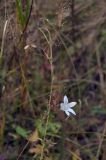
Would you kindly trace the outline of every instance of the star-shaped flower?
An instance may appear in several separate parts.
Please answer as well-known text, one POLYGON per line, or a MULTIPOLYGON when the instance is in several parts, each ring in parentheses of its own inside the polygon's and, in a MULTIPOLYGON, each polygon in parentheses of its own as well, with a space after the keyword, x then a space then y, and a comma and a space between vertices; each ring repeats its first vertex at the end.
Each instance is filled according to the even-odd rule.
POLYGON ((71 108, 73 107, 78 103, 74 102, 69 103, 68 100, 68 98, 65 94, 63 101, 64 102, 60 104, 60 109, 63 111, 69 116, 71 115, 71 113, 75 115, 76 115, 75 111, 71 108))

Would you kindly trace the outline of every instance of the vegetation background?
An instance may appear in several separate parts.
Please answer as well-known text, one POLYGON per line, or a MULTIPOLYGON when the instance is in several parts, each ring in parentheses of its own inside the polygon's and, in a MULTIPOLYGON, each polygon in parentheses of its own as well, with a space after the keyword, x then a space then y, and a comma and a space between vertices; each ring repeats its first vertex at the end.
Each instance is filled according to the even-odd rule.
POLYGON ((106 0, 50 0, 0 0, 0 82, 0 160, 84 160, 106 160, 106 6, 106 0), (68 96, 70 102, 75 100, 77 103, 75 110, 77 115, 68 117, 60 109, 60 104, 63 100, 64 95, 68 96))

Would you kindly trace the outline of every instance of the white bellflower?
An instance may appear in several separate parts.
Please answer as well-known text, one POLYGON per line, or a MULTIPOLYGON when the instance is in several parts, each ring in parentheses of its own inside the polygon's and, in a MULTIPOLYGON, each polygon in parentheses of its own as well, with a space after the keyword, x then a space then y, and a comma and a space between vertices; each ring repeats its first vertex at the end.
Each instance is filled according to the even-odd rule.
POLYGON ((69 103, 68 100, 68 98, 65 94, 63 101, 64 102, 60 104, 60 109, 63 111, 69 116, 71 115, 71 113, 75 115, 76 115, 75 111, 71 108, 73 107, 78 103, 74 102, 69 103))

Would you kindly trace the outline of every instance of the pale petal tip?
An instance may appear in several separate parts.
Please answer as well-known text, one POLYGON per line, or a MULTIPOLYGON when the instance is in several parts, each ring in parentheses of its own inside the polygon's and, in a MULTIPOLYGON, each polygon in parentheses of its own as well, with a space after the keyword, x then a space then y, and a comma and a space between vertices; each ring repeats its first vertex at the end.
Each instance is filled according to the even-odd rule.
POLYGON ((71 107, 74 107, 77 103, 76 102, 72 102, 68 104, 70 108, 71 107))
POLYGON ((67 95, 64 95, 64 98, 68 98, 67 95))
POLYGON ((65 94, 64 97, 64 103, 68 103, 68 98, 65 94))
POLYGON ((74 107, 77 103, 77 102, 72 102, 74 103, 74 107))
POLYGON ((70 113, 67 111, 65 111, 66 115, 69 116, 70 116, 70 113))
POLYGON ((73 109, 69 108, 68 111, 73 114, 76 115, 75 111, 73 109))
POLYGON ((76 115, 76 113, 73 114, 76 115))

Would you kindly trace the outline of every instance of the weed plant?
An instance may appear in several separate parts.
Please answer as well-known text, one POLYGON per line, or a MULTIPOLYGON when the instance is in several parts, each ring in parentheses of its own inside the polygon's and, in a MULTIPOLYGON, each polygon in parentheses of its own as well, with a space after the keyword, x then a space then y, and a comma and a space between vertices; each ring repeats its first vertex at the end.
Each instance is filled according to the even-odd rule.
POLYGON ((105 52, 106 34, 106 21, 105 1, 98 1, 86 0, 86 4, 84 0, 73 0, 69 1, 61 0, 49 0, 43 1, 27 0, 6 1, 0 1, 1 10, 0 19, 1 17, 0 28, 0 82, 0 159, 21 160, 70 160, 106 160, 106 144, 105 140, 106 136, 106 104, 105 100, 106 94, 106 56, 105 52), (74 111, 72 107, 76 104, 74 111))

